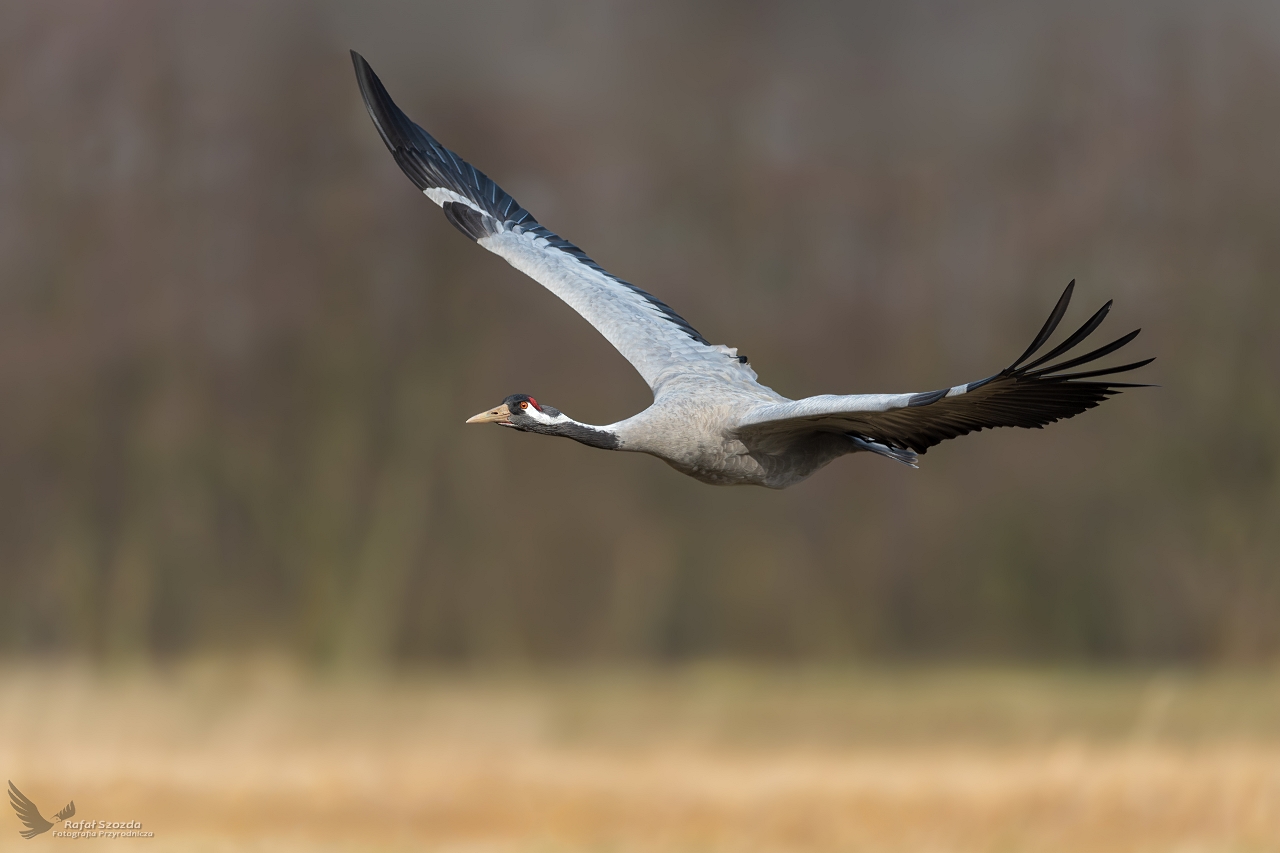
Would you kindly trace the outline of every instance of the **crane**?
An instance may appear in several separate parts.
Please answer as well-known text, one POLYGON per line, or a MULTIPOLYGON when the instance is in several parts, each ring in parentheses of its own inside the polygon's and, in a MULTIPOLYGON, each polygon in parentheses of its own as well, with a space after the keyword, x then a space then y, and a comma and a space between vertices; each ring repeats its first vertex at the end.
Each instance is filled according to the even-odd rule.
POLYGON ((983 379, 923 393, 820 395, 792 401, 760 383, 749 361, 734 348, 711 343, 662 300, 606 271, 575 245, 546 228, 491 179, 438 142, 400 110, 363 56, 351 51, 362 98, 378 132, 400 168, 460 232, 545 287, 585 318, 633 365, 653 391, 653 404, 630 418, 605 426, 582 423, 526 394, 510 394, 500 405, 468 419, 467 423, 491 423, 521 431, 569 438, 594 448, 651 454, 691 477, 713 485, 755 485, 778 489, 794 485, 842 455, 868 451, 916 468, 921 454, 943 440, 994 427, 1038 428, 1093 408, 1124 388, 1145 386, 1103 379, 1147 365, 1153 358, 1118 366, 1065 373, 1117 351, 1138 336, 1139 329, 1085 354, 1062 358, 1098 328, 1112 305, 1108 302, 1059 345, 1036 357, 1066 313, 1076 282, 1070 282, 1026 352, 1007 368, 983 379))

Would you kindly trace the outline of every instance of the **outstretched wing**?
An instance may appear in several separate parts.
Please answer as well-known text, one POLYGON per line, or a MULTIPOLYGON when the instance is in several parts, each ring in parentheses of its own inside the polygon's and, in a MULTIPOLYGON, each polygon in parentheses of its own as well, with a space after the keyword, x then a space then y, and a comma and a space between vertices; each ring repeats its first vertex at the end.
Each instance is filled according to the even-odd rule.
POLYGON ((11 804, 21 821, 29 829, 19 832, 23 837, 29 839, 52 828, 53 824, 42 816, 33 802, 24 795, 10 780, 8 792, 11 804))
MULTIPOLYGON (((1096 379, 1140 368, 1155 359, 1148 359, 1115 367, 1071 373, 1062 372, 1106 356, 1134 340, 1139 329, 1091 352, 1049 365, 1086 339, 1104 319, 1113 303, 1108 302, 1077 331, 1045 355, 1028 362, 1050 337, 1065 313, 1075 286, 1070 282, 1047 321, 1026 352, 1008 368, 986 379, 932 392, 891 395, 817 396, 787 403, 765 405, 753 411, 738 425, 737 435, 747 441, 807 431, 840 432, 881 446, 866 449, 923 452, 942 441, 982 429, 1001 427, 1039 427, 1072 416, 1094 407, 1123 388, 1143 386, 1096 379)), ((911 464, 912 453, 887 454, 911 464)))
POLYGON ((577 247, 544 227, 492 180, 439 143, 400 110, 363 57, 351 51, 364 103, 382 138, 405 174, 433 201, 440 205, 449 221, 470 238, 546 287, 584 317, 636 368, 656 394, 663 384, 680 375, 698 374, 736 383, 754 383, 756 375, 735 349, 710 343, 664 302, 607 272, 577 247))

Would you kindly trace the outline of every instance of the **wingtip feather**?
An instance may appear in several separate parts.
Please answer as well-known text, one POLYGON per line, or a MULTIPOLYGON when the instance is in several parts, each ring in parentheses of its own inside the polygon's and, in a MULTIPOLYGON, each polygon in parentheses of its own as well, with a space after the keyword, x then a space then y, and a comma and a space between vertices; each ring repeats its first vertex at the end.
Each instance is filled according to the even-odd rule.
POLYGON ((1011 371, 1017 369, 1019 365, 1040 349, 1056 329, 1066 312, 1073 294, 1076 279, 1072 279, 1064 290, 1050 315, 1035 338, 1027 349, 1007 370, 1011 371))

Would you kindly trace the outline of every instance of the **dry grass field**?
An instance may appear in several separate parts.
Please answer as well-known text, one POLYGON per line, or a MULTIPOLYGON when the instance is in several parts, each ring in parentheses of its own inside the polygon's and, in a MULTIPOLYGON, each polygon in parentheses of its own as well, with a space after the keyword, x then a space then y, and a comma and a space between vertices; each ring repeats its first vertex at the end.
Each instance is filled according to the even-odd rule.
MULTIPOLYGON (((698 667, 667 672, 557 671, 482 673, 431 672, 393 678, 315 678, 278 665, 187 665, 170 670, 107 674, 73 667, 20 664, 0 669, 0 767, 49 815, 73 798, 80 818, 141 821, 154 839, 96 839, 99 848, 197 851, 682 851, 1280 851, 1280 676, 1270 673, 1171 674, 938 670, 895 672, 807 669, 796 671, 698 667)), ((10 813, 0 822, 0 850, 73 842, 48 836, 24 842, 10 813)))

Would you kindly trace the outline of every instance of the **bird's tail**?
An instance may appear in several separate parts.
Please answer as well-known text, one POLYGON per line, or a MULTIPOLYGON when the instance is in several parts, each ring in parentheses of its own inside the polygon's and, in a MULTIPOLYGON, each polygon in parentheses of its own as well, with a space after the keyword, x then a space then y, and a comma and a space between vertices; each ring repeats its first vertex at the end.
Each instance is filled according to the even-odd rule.
POLYGON ((861 450, 870 451, 894 460, 913 468, 918 468, 918 456, 916 452, 908 449, 895 447, 854 434, 849 433, 847 437, 861 450))

